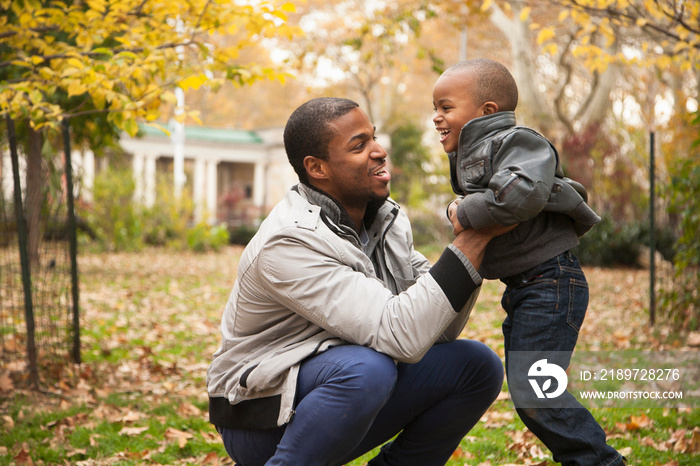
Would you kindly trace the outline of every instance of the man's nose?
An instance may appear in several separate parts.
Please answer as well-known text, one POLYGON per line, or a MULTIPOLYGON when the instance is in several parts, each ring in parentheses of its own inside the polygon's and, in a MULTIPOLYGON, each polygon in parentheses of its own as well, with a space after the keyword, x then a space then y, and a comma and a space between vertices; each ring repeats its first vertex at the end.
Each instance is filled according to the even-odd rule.
POLYGON ((370 152, 370 156, 373 158, 385 158, 387 157, 387 153, 383 146, 377 142, 376 143, 375 141, 374 146, 370 152))

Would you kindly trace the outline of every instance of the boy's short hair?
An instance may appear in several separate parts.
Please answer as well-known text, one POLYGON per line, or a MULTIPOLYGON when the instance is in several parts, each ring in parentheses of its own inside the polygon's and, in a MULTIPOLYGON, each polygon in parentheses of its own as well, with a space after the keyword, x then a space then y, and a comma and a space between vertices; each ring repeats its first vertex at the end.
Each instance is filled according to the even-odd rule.
POLYGON ((473 80, 474 89, 471 89, 478 106, 488 101, 494 101, 498 106, 500 111, 514 111, 517 106, 518 100, 518 92, 517 85, 513 77, 506 67, 497 61, 485 58, 479 58, 458 62, 447 69, 443 74, 449 74, 457 72, 462 72, 469 73, 473 80))
POLYGON ((299 107, 292 113, 285 127, 283 139, 288 159, 302 183, 308 184, 309 180, 304 164, 305 157, 311 155, 323 160, 328 160, 328 147, 336 132, 329 125, 330 123, 345 115, 359 106, 356 102, 343 98, 323 97, 310 100, 299 107))

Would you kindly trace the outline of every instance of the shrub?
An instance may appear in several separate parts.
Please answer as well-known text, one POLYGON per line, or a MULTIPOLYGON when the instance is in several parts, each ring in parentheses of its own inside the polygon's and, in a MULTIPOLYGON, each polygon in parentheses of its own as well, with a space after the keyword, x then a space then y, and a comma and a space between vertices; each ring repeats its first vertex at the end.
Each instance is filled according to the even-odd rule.
POLYGON ((230 243, 240 245, 247 245, 248 243, 257 232, 257 228, 253 226, 247 225, 242 225, 238 227, 229 230, 230 238, 230 243))
POLYGON ((700 167, 693 158, 679 161, 674 165, 671 183, 661 192, 669 203, 668 213, 678 216, 680 235, 674 246, 674 256, 673 260, 675 273, 674 282, 660 293, 660 305, 665 315, 672 324, 680 329, 694 330, 700 326, 698 319, 697 310, 700 306, 700 295, 698 291, 700 284, 700 243, 697 239, 697 234, 700 229, 700 167))
POLYGON ((452 227, 445 215, 443 207, 442 211, 437 212, 412 210, 408 215, 411 221, 412 230, 415 248, 425 253, 428 251, 440 251, 450 243, 454 238, 452 232, 452 227))
POLYGON ((117 168, 104 171, 97 174, 94 181, 93 194, 94 203, 92 211, 88 213, 88 218, 102 246, 107 250, 126 251, 133 251, 140 250, 143 245, 142 239, 143 225, 139 210, 133 200, 135 189, 135 183, 130 169, 117 168))
POLYGON ((211 250, 217 251, 223 246, 229 244, 229 234, 227 226, 223 224, 211 226, 205 222, 201 222, 187 230, 186 236, 188 249, 197 252, 203 252, 211 250))
MULTIPOLYGON (((587 234, 580 238, 580 245, 572 250, 578 256, 582 264, 592 266, 627 266, 634 267, 639 265, 641 246, 648 246, 650 242, 650 227, 648 222, 641 221, 630 223, 618 223, 609 216, 603 216, 601 222, 593 227, 587 234)), ((670 259, 673 255, 672 249, 673 237, 666 229, 658 228, 655 231, 655 249, 661 252, 666 259, 670 259)))
POLYGON ((177 197, 173 193, 172 175, 159 174, 157 185, 157 199, 154 206, 144 211, 144 240, 146 244, 157 246, 168 246, 177 249, 185 249, 187 245, 187 233, 194 215, 194 206, 191 195, 188 189, 184 188, 181 195, 177 197))

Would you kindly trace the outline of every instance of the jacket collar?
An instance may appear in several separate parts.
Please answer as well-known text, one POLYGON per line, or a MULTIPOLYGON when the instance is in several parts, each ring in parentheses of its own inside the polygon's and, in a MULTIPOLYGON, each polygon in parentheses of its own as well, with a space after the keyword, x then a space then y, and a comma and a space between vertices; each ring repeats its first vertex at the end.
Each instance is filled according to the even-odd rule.
POLYGON ((463 126, 460 133, 459 144, 459 155, 462 156, 465 154, 469 147, 488 137, 493 133, 512 127, 516 125, 515 113, 512 111, 503 111, 473 119, 463 126))
MULTIPOLYGON (((303 196, 311 203, 320 207, 322 214, 332 223, 338 226, 342 226, 344 231, 354 231, 354 224, 344 207, 335 199, 326 193, 305 183, 300 183, 292 188, 303 196)), ((380 205, 376 206, 368 206, 364 221, 366 229, 371 238, 376 237, 373 233, 382 231, 385 225, 392 222, 398 213, 399 205, 391 199, 388 199, 380 205)))

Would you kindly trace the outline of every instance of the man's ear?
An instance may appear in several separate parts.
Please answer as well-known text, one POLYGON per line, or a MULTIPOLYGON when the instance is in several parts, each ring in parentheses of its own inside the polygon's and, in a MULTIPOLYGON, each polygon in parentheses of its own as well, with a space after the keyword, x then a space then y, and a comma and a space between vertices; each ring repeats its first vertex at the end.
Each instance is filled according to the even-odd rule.
POLYGON ((499 110, 498 104, 492 101, 488 101, 481 105, 483 106, 482 107, 483 115, 488 115, 493 114, 498 112, 499 110))
POLYGON ((317 158, 313 156, 306 156, 304 159, 304 166, 309 177, 315 179, 327 179, 326 170, 326 164, 324 160, 317 158))

